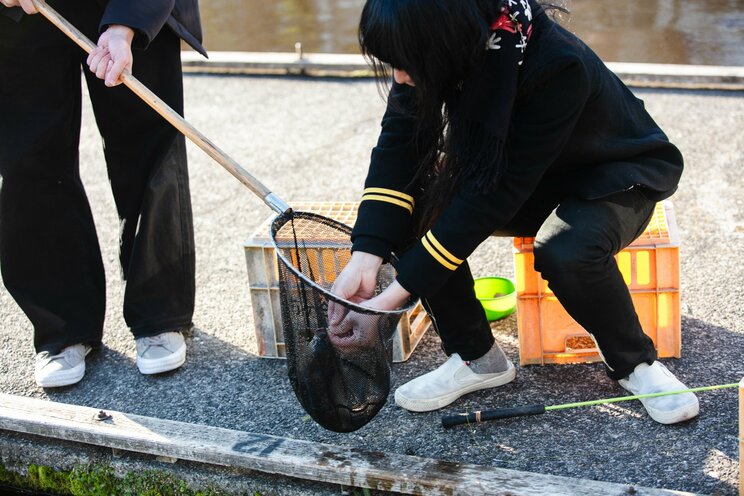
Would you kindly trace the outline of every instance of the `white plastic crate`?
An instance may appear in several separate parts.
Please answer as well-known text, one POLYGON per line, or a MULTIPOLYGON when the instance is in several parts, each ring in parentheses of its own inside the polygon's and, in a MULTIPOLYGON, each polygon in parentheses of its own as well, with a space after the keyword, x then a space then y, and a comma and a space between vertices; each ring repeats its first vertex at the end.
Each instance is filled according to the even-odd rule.
MULTIPOLYGON (((282 325, 277 261, 273 246, 270 240, 269 228, 274 216, 269 216, 244 244, 258 353, 260 357, 282 358, 286 357, 282 325)), ((393 337, 393 362, 402 362, 408 359, 431 323, 429 318, 419 302, 414 308, 401 317, 393 337)), ((350 226, 354 223, 358 206, 356 202, 300 202, 291 204, 295 210, 312 212, 335 220, 350 226)), ((320 251, 338 248, 311 248, 320 251)))

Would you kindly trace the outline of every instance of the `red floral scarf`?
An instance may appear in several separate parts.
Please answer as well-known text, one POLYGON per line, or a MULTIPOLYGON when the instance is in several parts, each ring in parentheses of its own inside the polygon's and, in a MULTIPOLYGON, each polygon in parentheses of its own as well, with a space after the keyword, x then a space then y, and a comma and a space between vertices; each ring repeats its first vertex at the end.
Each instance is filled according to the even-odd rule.
POLYGON ((481 191, 494 190, 508 165, 504 148, 510 125, 512 111, 517 91, 518 75, 532 31, 532 15, 543 9, 533 0, 504 0, 500 16, 491 23, 492 32, 487 42, 485 57, 481 66, 463 82, 461 94, 450 120, 450 153, 454 153, 461 177, 474 179, 476 188, 481 191))

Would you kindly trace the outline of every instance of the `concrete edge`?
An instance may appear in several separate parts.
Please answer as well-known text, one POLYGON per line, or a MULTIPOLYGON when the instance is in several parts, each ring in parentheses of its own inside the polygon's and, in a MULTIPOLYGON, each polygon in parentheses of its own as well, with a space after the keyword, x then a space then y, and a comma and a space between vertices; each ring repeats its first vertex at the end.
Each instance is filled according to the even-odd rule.
MULTIPOLYGON (((295 75, 325 77, 370 78, 373 73, 363 56, 356 54, 340 54, 273 52, 242 52, 220 51, 210 52, 209 60, 194 52, 182 51, 182 62, 186 73, 266 75, 295 75)), ((744 66, 718 66, 608 62, 607 66, 614 72, 628 85, 640 87, 727 90, 740 91, 744 90, 744 66)))

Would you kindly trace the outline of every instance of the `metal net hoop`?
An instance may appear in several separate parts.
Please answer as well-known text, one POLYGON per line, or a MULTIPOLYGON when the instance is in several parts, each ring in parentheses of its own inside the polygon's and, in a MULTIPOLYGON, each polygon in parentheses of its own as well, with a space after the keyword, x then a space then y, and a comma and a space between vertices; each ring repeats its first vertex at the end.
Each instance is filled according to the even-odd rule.
MULTIPOLYGON (((332 219, 312 213, 299 211, 283 214, 272 222, 270 233, 278 261, 279 293, 289 378, 296 395, 306 412, 323 427, 336 432, 350 432, 365 426, 384 405, 390 393, 393 336, 403 313, 413 307, 415 300, 409 302, 402 308, 390 311, 372 309, 336 296, 331 291, 334 282, 351 257, 350 227, 332 219), (331 301, 343 308, 331 311, 331 301)), ((378 295, 396 279, 392 263, 385 263, 378 273, 374 295, 378 295)))

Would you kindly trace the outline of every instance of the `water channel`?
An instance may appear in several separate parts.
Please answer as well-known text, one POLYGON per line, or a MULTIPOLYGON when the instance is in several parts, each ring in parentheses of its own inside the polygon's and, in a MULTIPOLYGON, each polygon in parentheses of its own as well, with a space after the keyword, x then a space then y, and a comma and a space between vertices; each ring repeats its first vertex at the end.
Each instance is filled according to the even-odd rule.
MULTIPOLYGON (((562 0, 561 4, 569 8, 572 14, 561 22, 585 40, 605 61, 744 66, 744 0, 650 0, 629 2, 613 0, 562 0)), ((358 53, 356 27, 364 0, 201 0, 206 49, 217 51, 293 52, 295 42, 301 42, 306 52, 336 53, 358 53)))

